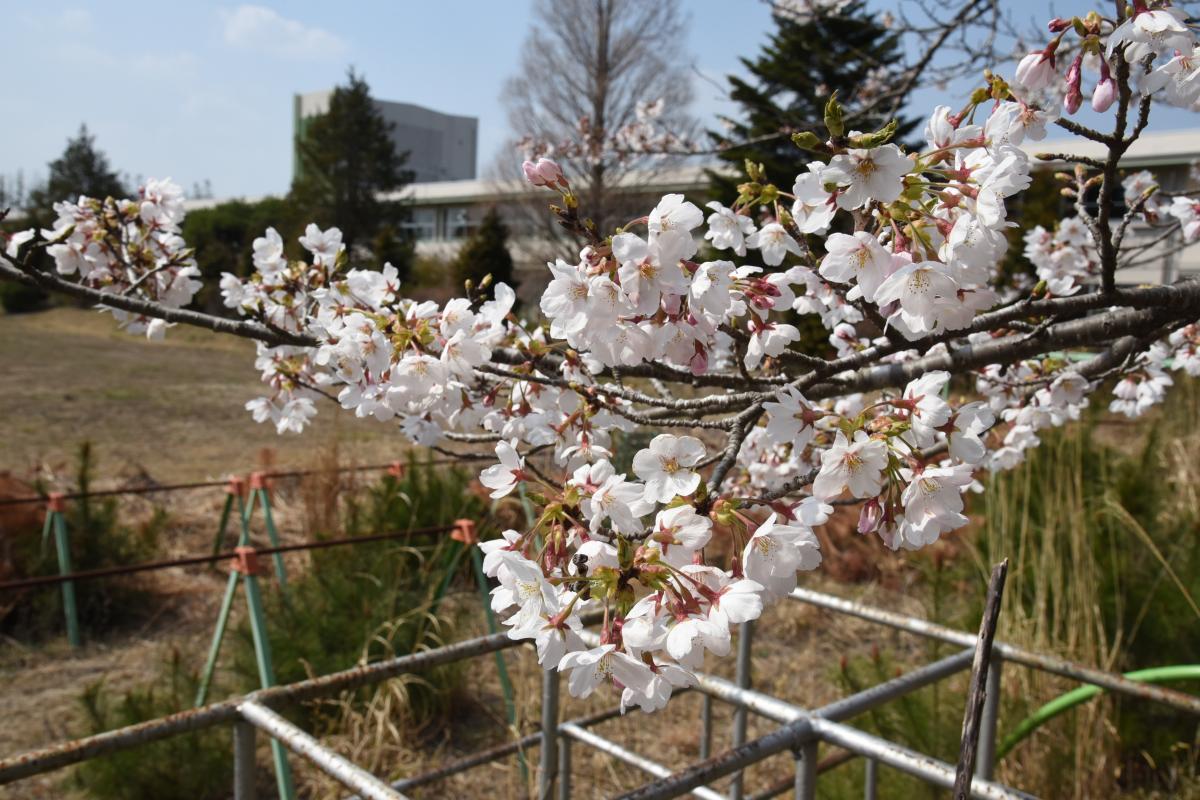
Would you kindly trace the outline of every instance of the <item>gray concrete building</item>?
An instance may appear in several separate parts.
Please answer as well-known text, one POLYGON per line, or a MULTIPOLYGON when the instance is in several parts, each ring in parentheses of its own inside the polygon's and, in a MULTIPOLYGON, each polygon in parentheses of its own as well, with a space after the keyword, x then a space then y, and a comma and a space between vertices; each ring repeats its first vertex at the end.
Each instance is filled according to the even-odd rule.
MULTIPOLYGON (((406 167, 413 171, 417 182, 431 182, 475 179, 476 173, 478 118, 446 114, 413 104, 375 99, 375 103, 385 120, 394 124, 393 137, 397 151, 409 153, 406 167)), ((327 112, 333 90, 294 95, 294 134, 302 134, 307 120, 327 112)), ((299 167, 294 158, 294 173, 299 167)))

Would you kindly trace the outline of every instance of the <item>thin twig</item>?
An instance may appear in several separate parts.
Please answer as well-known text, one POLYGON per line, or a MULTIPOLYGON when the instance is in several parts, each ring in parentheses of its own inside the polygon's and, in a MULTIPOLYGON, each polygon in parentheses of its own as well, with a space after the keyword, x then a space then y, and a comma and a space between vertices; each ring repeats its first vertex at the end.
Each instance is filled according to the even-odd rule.
POLYGON ((955 800, 968 800, 977 751, 981 717, 986 695, 986 681, 992 653, 992 647, 1001 606, 1001 600, 1009 561, 1005 559, 993 568, 990 578, 986 606, 981 622, 973 663, 970 687, 964 717, 953 795, 955 800))

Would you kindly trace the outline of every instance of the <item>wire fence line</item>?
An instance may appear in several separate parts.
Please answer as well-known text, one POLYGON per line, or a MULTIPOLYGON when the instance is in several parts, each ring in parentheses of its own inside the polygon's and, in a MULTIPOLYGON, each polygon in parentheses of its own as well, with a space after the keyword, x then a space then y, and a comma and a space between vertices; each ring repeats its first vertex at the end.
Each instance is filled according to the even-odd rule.
MULTIPOLYGON (((855 756, 866 759, 864 798, 874 800, 880 766, 910 774, 934 786, 953 787, 957 775, 953 766, 845 723, 859 714, 970 668, 976 648, 988 648, 995 667, 1006 660, 1036 669, 1068 674, 1081 682, 1179 707, 1168 695, 1146 695, 1109 674, 1043 654, 1031 654, 997 643, 990 647, 977 636, 817 592, 799 589, 792 599, 902 630, 967 645, 965 650, 811 711, 736 682, 701 673, 693 690, 781 725, 773 731, 679 770, 663 765, 586 728, 620 713, 616 709, 576 719, 560 720, 559 697, 560 676, 556 669, 543 672, 542 730, 473 754, 423 774, 387 784, 359 768, 277 714, 274 709, 441 665, 529 644, 498 633, 257 692, 155 720, 0 760, 0 785, 175 735, 225 724, 235 726, 235 800, 252 800, 255 786, 244 777, 254 774, 255 730, 283 743, 361 798, 403 798, 406 791, 528 749, 539 748, 538 795, 541 800, 571 797, 571 746, 593 747, 658 779, 622 796, 628 800, 677 797, 689 793, 708 798, 723 797, 711 784, 783 752, 793 754, 796 778, 753 795, 760 800, 792 790, 800 800, 813 800, 818 774, 855 756), (834 756, 819 763, 816 752, 820 742, 840 747, 834 756)), ((979 763, 960 797, 1022 800, 1031 795, 989 779, 997 722, 994 703, 985 704, 979 732, 979 763)), ((988 673, 987 692, 994 697, 1000 690, 999 670, 988 673)), ((712 737, 707 720, 700 737, 712 737)), ((1182 710, 1200 713, 1188 703, 1182 710)))
MULTIPOLYGON (((215 553, 88 570, 64 574, 29 577, 0 583, 0 591, 16 590, 56 585, 69 582, 117 576, 180 567, 214 563, 240 558, 247 548, 238 548, 215 553)), ((261 548, 251 548, 256 555, 264 556, 306 551, 404 538, 410 536, 432 535, 451 532, 461 529, 457 524, 351 537, 343 537, 261 548)))
MULTIPOLYGON (((103 489, 84 492, 56 492, 12 498, 0 498, 0 507, 48 503, 56 499, 61 501, 82 500, 107 497, 130 496, 222 487, 228 488, 234 481, 243 480, 239 475, 219 480, 211 480, 121 488, 103 489)), ((253 471, 247 474, 266 480, 285 480, 324 474, 340 474, 392 470, 407 467, 407 461, 393 461, 389 463, 330 468, 253 471)), ((414 462, 414 466, 450 466, 466 461, 493 459, 493 453, 464 453, 452 458, 439 458, 414 462)))

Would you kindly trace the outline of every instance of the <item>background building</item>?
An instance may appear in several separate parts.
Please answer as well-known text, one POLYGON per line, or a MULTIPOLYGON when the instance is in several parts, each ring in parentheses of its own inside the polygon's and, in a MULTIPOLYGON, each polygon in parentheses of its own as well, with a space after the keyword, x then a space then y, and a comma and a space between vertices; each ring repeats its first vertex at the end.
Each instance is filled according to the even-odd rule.
MULTIPOLYGON (((478 118, 445 114, 418 105, 376 99, 375 103, 385 120, 394 124, 393 137, 397 152, 409 154, 406 167, 414 172, 416 181, 423 182, 474 179, 476 175, 478 118)), ((294 95, 294 134, 297 138, 303 133, 307 120, 327 112, 333 90, 294 95)), ((299 160, 294 154, 294 174, 299 168, 299 160)))

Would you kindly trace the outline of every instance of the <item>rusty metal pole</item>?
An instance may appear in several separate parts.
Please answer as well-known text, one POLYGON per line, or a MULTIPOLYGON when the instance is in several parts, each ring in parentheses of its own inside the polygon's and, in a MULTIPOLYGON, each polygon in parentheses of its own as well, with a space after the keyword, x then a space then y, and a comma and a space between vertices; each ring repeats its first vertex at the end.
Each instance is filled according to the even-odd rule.
POLYGON ((560 675, 557 668, 543 671, 541 722, 540 766, 538 777, 539 785, 538 800, 551 800, 554 790, 558 764, 560 675))
MULTIPOLYGON (((741 689, 751 689, 752 677, 752 649, 754 629, 754 621, 748 621, 740 624, 736 665, 736 682, 741 689)), ((736 748, 745 743, 747 730, 747 710, 743 707, 735 708, 732 738, 732 746, 736 748)), ((738 771, 733 777, 730 787, 729 800, 742 800, 744 772, 738 771)))
POLYGON ((795 771, 794 794, 795 800, 814 800, 816 796, 818 742, 815 738, 799 746, 795 751, 795 771))
POLYGON ((256 734, 254 726, 244 721, 238 721, 233 724, 234 766, 234 800, 256 800, 256 734))

